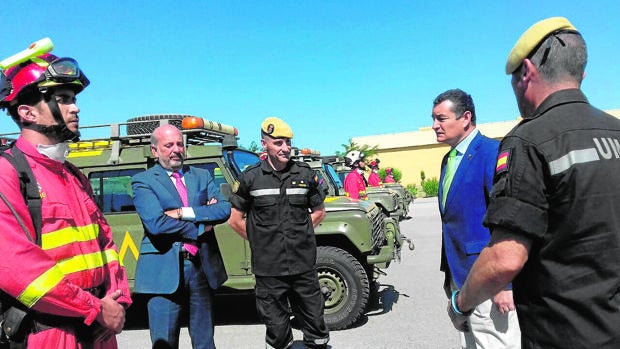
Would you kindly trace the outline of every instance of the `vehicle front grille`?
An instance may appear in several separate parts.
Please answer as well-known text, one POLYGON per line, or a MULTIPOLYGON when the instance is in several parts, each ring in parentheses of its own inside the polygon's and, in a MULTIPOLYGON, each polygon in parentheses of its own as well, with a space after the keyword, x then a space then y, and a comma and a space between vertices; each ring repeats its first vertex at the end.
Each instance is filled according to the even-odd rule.
POLYGON ((391 193, 391 195, 394 209, 395 208, 399 208, 399 199, 397 194, 393 193, 391 193))
POLYGON ((384 229, 383 224, 384 214, 378 209, 376 209, 371 212, 372 232, 373 249, 378 248, 386 244, 386 238, 383 229, 384 229))

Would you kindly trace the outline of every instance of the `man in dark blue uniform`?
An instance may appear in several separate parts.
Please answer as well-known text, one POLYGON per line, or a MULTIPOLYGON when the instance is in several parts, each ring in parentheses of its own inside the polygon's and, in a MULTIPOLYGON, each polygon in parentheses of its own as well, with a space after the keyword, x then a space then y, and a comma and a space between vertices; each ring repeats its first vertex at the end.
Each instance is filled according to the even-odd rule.
POLYGON ((315 173, 306 163, 290 161, 292 129, 279 118, 269 117, 261 125, 261 143, 268 156, 247 169, 240 179, 231 198, 232 210, 229 223, 234 230, 249 241, 252 254, 252 269, 256 279, 255 289, 257 310, 266 327, 266 348, 281 349, 291 347, 293 340, 290 319, 289 303, 301 318, 304 343, 308 348, 326 348, 330 336, 323 317, 324 300, 320 290, 316 268, 316 241, 313 228, 323 220, 325 213, 323 203, 324 197, 319 189, 315 173))
POLYGON ((620 170, 620 120, 591 106, 580 89, 587 59, 585 42, 573 25, 565 18, 555 17, 536 23, 521 36, 508 58, 506 73, 512 75, 512 85, 524 120, 504 138, 500 146, 492 195, 484 222, 492 231, 491 243, 483 251, 474 265, 462 289, 454 294, 447 309, 456 329, 466 330, 466 317, 477 304, 502 289, 513 279, 513 288, 522 334, 522 348, 620 348, 620 170))

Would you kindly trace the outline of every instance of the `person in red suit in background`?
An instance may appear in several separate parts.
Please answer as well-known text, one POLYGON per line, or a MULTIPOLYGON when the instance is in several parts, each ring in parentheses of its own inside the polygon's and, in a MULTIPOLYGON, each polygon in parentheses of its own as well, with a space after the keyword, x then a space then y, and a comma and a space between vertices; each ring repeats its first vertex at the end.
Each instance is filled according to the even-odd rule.
POLYGON ((385 178, 383 182, 386 183, 395 183, 394 176, 392 168, 389 167, 385 169, 386 174, 385 178))
POLYGON ((367 199, 366 186, 366 182, 363 176, 366 166, 364 160, 364 154, 356 150, 348 152, 345 156, 345 164, 353 169, 345 178, 344 187, 347 196, 353 199, 358 199, 363 200, 367 199))
POLYGON ((369 163, 369 165, 371 169, 371 173, 368 178, 368 184, 369 186, 378 187, 382 185, 383 184, 378 174, 379 170, 379 165, 380 161, 379 159, 375 159, 369 163))

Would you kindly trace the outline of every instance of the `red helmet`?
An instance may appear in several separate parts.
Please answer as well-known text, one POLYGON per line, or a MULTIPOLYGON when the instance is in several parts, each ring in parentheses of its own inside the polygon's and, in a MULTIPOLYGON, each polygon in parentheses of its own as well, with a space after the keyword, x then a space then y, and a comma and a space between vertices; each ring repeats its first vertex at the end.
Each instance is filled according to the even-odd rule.
POLYGON ((5 73, 12 85, 12 89, 9 95, 2 100, 2 102, 12 102, 24 88, 35 84, 41 92, 45 92, 49 87, 64 85, 74 88, 76 94, 80 92, 89 85, 89 81, 80 69, 77 62, 71 58, 60 58, 51 54, 44 54, 33 58, 17 66, 7 69, 5 73))

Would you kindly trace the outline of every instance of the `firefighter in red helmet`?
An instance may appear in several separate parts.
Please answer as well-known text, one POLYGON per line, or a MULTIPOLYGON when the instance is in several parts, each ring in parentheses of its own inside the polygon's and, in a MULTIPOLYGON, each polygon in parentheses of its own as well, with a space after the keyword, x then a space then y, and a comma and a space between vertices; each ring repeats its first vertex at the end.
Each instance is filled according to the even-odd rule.
POLYGON ((379 165, 380 161, 379 159, 375 159, 375 160, 369 162, 369 166, 371 170, 371 172, 368 178, 368 185, 374 187, 379 187, 383 184, 378 174, 379 170, 379 165))
POLYGON ((393 170, 392 168, 388 167, 385 171, 386 174, 384 179, 384 183, 395 183, 394 175, 393 170))
POLYGON ((131 303, 127 277, 112 238, 112 232, 95 201, 89 181, 75 166, 66 161, 69 149, 68 142, 79 139, 79 110, 75 96, 90 84, 73 58, 59 58, 50 54, 42 54, 6 70, 0 84, 0 107, 7 110, 20 129, 20 136, 0 158, 0 223, 2 227, 0 249, 0 271, 14 271, 10 277, 0 277, 3 309, 20 309, 29 315, 21 324, 25 330, 22 336, 10 337, 11 347, 18 345, 29 348, 72 349, 86 348, 111 349, 117 348, 115 334, 121 333, 125 319, 125 310, 131 303), (39 190, 40 206, 38 210, 29 209, 20 188, 20 176, 12 162, 19 158, 25 161, 39 190))

